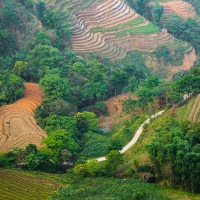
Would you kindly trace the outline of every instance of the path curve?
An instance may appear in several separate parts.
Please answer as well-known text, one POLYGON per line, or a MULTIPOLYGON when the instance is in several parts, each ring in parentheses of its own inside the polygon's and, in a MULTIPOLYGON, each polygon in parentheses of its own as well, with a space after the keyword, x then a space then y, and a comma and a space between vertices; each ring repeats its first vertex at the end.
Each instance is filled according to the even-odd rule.
MULTIPOLYGON (((129 149, 136 143, 140 136, 143 131, 143 127, 144 125, 149 123, 151 119, 153 119, 160 115, 164 112, 165 112, 165 110, 161 110, 163 111, 160 111, 156 113, 147 119, 139 128, 136 132, 134 136, 130 142, 123 148, 119 151, 122 155, 124 153, 129 149)), ((96 159, 98 162, 105 161, 106 159, 106 157, 100 157, 96 159)))

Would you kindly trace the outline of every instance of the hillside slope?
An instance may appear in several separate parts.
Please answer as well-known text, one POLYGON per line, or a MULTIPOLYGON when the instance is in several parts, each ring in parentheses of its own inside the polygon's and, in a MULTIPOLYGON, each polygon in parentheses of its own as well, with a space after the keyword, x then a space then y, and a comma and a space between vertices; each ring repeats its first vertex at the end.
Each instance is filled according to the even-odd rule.
POLYGON ((37 84, 31 83, 25 83, 26 88, 24 97, 11 105, 7 105, 0 107, 0 151, 5 152, 9 150, 15 146, 22 147, 26 147, 28 144, 33 143, 39 147, 42 140, 46 135, 44 131, 38 126, 37 126, 36 122, 34 118, 34 111, 38 105, 42 102, 41 92, 39 89, 37 84))
POLYGON ((171 35, 167 33, 162 33, 159 27, 146 20, 129 7, 124 0, 101 0, 103 1, 94 0, 86 1, 84 0, 80 2, 74 0, 69 2, 58 1, 54 0, 55 1, 46 1, 48 6, 53 10, 65 12, 71 20, 73 34, 72 39, 72 46, 73 50, 86 55, 90 52, 92 52, 103 57, 109 58, 113 61, 115 61, 123 59, 129 51, 136 50, 143 52, 150 53, 160 46, 165 45, 173 52, 177 48, 181 46, 186 48, 185 53, 193 51, 191 47, 188 43, 176 39, 171 35))
POLYGON ((184 1, 178 0, 170 0, 165 2, 161 1, 158 3, 163 6, 163 14, 175 14, 180 16, 184 18, 185 20, 189 18, 192 18, 198 22, 200 22, 200 18, 199 17, 195 11, 194 7, 189 3, 184 1))

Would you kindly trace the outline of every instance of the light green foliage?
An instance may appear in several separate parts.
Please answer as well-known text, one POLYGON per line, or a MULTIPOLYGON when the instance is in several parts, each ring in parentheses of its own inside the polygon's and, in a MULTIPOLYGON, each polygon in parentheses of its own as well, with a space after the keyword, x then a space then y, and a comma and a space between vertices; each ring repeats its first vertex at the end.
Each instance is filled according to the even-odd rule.
POLYGON ((51 42, 49 36, 43 32, 38 32, 37 34, 36 32, 35 41, 34 39, 34 43, 35 47, 37 45, 51 45, 51 42))
POLYGON ((56 115, 51 115, 44 120, 46 120, 45 127, 44 126, 45 131, 50 132, 48 133, 55 131, 59 129, 63 129, 67 131, 72 132, 73 134, 77 132, 76 124, 76 120, 72 117, 67 117, 56 115))
POLYGON ((88 126, 88 130, 94 130, 98 128, 98 120, 96 115, 92 112, 85 112, 87 111, 83 112, 84 117, 85 116, 88 126))
POLYGON ((106 165, 107 173, 110 175, 114 174, 116 170, 119 166, 119 165, 123 164, 123 155, 118 152, 120 151, 116 150, 113 150, 109 152, 106 156, 107 162, 106 160, 106 165))
POLYGON ((144 18, 143 18, 139 16, 140 17, 138 17, 135 19, 131 21, 121 24, 117 26, 114 26, 110 28, 100 28, 92 29, 92 32, 96 33, 97 32, 101 32, 114 31, 118 31, 118 30, 126 28, 127 30, 127 28, 137 26, 142 24, 146 22, 145 21, 144 18))
POLYGON ((69 81, 67 79, 63 79, 57 74, 46 74, 45 77, 40 80, 40 85, 42 90, 43 90, 45 98, 52 100, 57 99, 64 99, 65 96, 69 95, 69 81))
POLYGON ((152 34, 157 32, 160 31, 160 28, 152 23, 150 23, 146 26, 143 26, 125 30, 119 32, 115 34, 118 38, 119 37, 129 34, 131 35, 144 34, 152 34))
POLYGON ((26 69, 27 69, 27 67, 28 63, 26 62, 20 61, 16 61, 14 67, 13 68, 13 72, 18 76, 22 76, 22 78, 24 74, 26 69))
POLYGON ((66 149, 72 153, 72 154, 76 154, 79 148, 78 144, 75 142, 70 132, 68 132, 62 129, 51 132, 48 137, 43 140, 43 142, 46 146, 48 148, 54 151, 57 155, 59 154, 61 150, 66 149))
POLYGON ((73 172, 78 176, 82 178, 83 177, 87 177, 88 176, 88 172, 87 168, 85 164, 78 164, 78 165, 74 167, 73 172))

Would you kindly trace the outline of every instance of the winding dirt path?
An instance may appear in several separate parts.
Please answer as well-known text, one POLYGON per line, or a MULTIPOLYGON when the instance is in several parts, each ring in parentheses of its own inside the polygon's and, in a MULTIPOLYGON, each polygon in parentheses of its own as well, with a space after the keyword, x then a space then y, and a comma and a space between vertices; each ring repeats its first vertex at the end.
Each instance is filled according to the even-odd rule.
MULTIPOLYGON (((123 148, 119 151, 122 155, 124 153, 129 149, 136 143, 140 136, 143 131, 143 127, 144 125, 149 123, 151 119, 153 119, 160 115, 164 112, 166 111, 164 110, 161 111, 156 113, 147 119, 139 128, 135 133, 135 134, 131 141, 123 148)), ((105 161, 106 159, 106 157, 100 157, 96 159, 98 162, 105 161)))

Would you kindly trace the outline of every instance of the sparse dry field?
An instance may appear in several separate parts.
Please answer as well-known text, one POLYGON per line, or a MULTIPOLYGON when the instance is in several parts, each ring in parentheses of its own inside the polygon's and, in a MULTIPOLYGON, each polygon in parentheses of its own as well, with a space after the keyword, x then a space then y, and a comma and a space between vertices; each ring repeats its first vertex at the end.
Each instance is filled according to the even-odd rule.
POLYGON ((34 117, 34 111, 38 105, 42 102, 41 92, 39 89, 37 84, 33 83, 25 83, 26 88, 25 92, 24 97, 11 105, 7 105, 0 107, 0 151, 5 152, 16 146, 20 147, 24 147, 31 143, 35 144, 39 147, 42 140, 46 135, 44 131, 36 124, 34 117))

